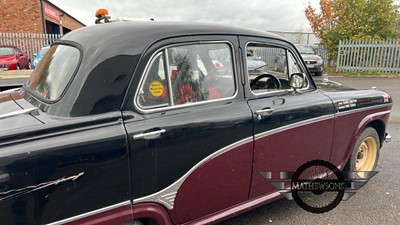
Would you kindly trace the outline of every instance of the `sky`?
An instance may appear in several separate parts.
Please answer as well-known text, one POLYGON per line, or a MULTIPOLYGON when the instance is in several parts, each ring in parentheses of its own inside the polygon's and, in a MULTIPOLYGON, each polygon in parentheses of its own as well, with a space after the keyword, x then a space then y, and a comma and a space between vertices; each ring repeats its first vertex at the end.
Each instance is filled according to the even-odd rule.
POLYGON ((106 8, 112 18, 125 17, 147 19, 153 18, 157 21, 189 21, 208 22, 234 25, 261 30, 274 31, 279 31, 310 32, 311 29, 303 11, 309 2, 315 8, 319 7, 319 0, 179 0, 181 1, 173 0, 114 0, 48 0, 89 27, 94 24, 96 10, 100 8, 106 8))

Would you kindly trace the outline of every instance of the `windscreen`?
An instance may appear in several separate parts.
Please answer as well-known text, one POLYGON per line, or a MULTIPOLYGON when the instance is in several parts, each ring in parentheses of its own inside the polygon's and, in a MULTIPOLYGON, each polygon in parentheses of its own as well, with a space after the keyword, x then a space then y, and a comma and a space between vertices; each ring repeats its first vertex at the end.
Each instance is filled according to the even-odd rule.
POLYGON ((80 60, 80 51, 76 48, 69 45, 64 45, 58 44, 52 46, 47 52, 44 56, 39 63, 37 67, 32 73, 30 78, 27 84, 28 89, 45 99, 52 101, 59 99, 64 91, 65 91, 77 68, 80 60))

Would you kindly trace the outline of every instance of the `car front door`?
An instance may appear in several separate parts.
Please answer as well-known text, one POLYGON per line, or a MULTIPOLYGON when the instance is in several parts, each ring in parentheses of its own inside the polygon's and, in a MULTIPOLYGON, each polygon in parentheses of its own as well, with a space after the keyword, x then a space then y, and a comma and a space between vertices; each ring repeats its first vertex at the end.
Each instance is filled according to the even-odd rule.
POLYGON ((240 203, 248 199, 253 155, 252 114, 239 87, 240 82, 237 76, 235 59, 239 56, 235 52, 238 45, 237 37, 200 37, 195 42, 191 36, 191 42, 186 42, 182 39, 167 40, 152 47, 144 59, 143 65, 139 65, 139 71, 143 71, 142 79, 135 84, 139 87, 132 91, 132 105, 127 107, 123 113, 129 140, 132 177, 132 193, 133 203, 150 202, 158 203, 168 209, 174 223, 181 224, 240 203))
POLYGON ((274 179, 280 179, 280 172, 293 172, 305 162, 316 159, 329 160, 330 156, 334 125, 334 113, 332 103, 330 99, 317 91, 299 56, 288 43, 254 38, 240 37, 241 48, 246 49, 245 62, 250 61, 254 64, 254 60, 262 62, 258 68, 247 68, 246 81, 246 98, 254 116, 254 137, 255 141, 253 177, 250 195, 250 199, 271 194, 277 191, 260 173, 267 172, 274 179), (306 81, 304 87, 299 90, 293 90, 289 85, 289 78, 292 73, 301 73, 305 75, 306 81))

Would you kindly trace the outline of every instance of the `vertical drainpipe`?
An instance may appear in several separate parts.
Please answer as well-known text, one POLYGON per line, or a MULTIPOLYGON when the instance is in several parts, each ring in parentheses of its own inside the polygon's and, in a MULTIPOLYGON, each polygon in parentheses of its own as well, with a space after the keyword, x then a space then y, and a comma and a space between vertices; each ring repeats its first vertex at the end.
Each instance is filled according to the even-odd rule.
POLYGON ((45 17, 44 8, 43 0, 40 0, 41 11, 42 23, 43 27, 43 31, 46 35, 47 33, 46 25, 45 21, 45 17))

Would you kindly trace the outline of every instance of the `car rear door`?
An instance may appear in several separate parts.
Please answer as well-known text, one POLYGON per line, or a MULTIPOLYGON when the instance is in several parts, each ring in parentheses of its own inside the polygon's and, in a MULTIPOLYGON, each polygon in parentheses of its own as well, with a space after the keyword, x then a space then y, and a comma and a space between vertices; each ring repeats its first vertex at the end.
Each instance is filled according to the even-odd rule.
POLYGON ((142 78, 135 81, 133 86, 139 87, 132 90, 130 103, 123 112, 129 143, 132 177, 132 195, 133 203, 150 202, 158 203, 168 209, 174 223, 184 223, 235 205, 248 199, 252 164, 253 145, 252 126, 252 115, 240 89, 235 60, 238 56, 235 50, 238 46, 237 36, 192 37, 190 43, 184 38, 177 38, 157 43, 146 53, 138 70, 142 78))
POLYGON ((329 160, 330 156, 334 125, 334 112, 331 100, 317 91, 299 56, 287 42, 258 38, 240 37, 241 47, 246 50, 245 60, 259 60, 263 61, 264 66, 255 70, 254 69, 246 70, 245 80, 247 81, 245 89, 246 98, 254 116, 254 140, 255 138, 253 176, 250 194, 250 199, 276 192, 276 188, 271 185, 259 172, 268 172, 274 179, 279 179, 280 172, 293 172, 305 162, 316 159, 329 160), (289 76, 294 73, 302 73, 306 75, 306 83, 304 88, 295 91, 289 87, 289 76), (263 78, 259 79, 260 74, 263 78))

